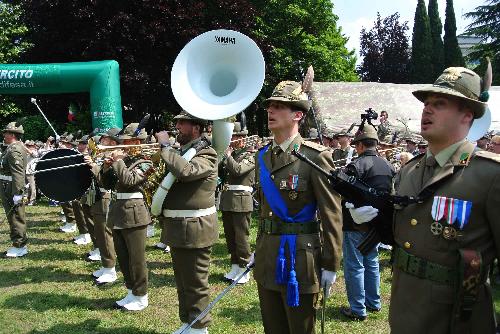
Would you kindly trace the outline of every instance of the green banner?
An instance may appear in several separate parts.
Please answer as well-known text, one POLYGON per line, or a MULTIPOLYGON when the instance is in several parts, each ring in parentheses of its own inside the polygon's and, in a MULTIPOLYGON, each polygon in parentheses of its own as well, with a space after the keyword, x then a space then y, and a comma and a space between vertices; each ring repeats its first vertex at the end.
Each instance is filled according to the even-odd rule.
POLYGON ((123 127, 120 90, 119 71, 119 66, 117 62, 112 60, 101 61, 66 63, 42 64, 0 64, 0 94, 9 94, 13 95, 24 94, 53 94, 89 92, 93 128, 103 132, 112 127, 123 127))

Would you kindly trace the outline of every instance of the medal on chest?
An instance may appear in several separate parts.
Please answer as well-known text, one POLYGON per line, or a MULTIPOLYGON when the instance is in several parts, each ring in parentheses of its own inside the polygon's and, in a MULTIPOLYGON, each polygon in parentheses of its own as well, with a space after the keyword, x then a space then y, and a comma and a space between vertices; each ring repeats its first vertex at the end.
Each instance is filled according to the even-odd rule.
POLYGON ((296 190, 298 187, 298 183, 299 177, 298 175, 290 174, 289 176, 288 185, 290 190, 288 196, 289 194, 289 199, 293 201, 297 199, 298 197, 298 193, 296 190))
POLYGON ((434 199, 431 214, 434 221, 431 225, 430 229, 432 234, 437 236, 442 235, 445 240, 455 240, 461 235, 460 231, 468 224, 472 206, 472 202, 441 196, 435 196, 434 199), (445 222, 444 227, 441 221, 445 222))

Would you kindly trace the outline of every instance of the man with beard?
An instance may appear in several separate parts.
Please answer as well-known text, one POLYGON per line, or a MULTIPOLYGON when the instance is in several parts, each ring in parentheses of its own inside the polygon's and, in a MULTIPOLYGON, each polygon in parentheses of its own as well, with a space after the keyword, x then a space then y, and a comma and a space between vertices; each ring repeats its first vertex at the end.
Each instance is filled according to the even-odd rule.
MULTIPOLYGON (((432 86, 413 92, 414 96, 424 103, 421 121, 421 134, 428 142, 428 152, 419 155, 405 165, 396 177, 395 183, 396 195, 416 197, 408 205, 395 208, 393 227, 395 242, 393 257, 393 273, 389 320, 392 333, 495 333, 495 318, 490 286, 487 280, 487 268, 500 253, 500 226, 497 221, 500 214, 500 160, 497 154, 477 149, 466 138, 473 121, 484 114, 488 95, 480 77, 471 70, 460 67, 453 67, 445 70, 432 86)), ((377 210, 366 206, 354 210, 353 220, 361 222, 377 210)))
MULTIPOLYGON (((181 146, 179 150, 171 148, 167 131, 163 131, 157 134, 158 142, 163 146, 161 156, 166 166, 166 170, 176 176, 176 181, 170 189, 163 203, 163 210, 160 221, 165 233, 166 240, 161 241, 170 246, 179 304, 179 315, 182 325, 175 333, 180 333, 209 305, 209 296, 208 275, 212 245, 217 241, 218 237, 217 211, 215 205, 215 191, 217 184, 218 171, 217 164, 217 153, 210 145, 208 139, 202 136, 206 121, 195 117, 184 111, 174 117, 178 131, 177 140, 181 146), (189 162, 181 156, 192 148, 197 152, 189 162)), ((208 333, 208 327, 211 322, 211 318, 209 314, 197 322, 185 333, 194 334, 208 333)))

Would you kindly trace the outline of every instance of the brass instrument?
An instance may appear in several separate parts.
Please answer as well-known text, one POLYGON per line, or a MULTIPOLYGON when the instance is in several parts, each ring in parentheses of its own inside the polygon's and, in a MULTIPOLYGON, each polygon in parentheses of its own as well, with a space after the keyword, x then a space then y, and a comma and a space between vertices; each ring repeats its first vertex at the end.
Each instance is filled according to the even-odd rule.
POLYGON ((88 142, 88 148, 90 151, 91 156, 95 159, 103 156, 105 152, 110 152, 116 150, 124 150, 128 152, 132 155, 141 154, 147 157, 150 157, 160 150, 161 146, 159 143, 142 144, 128 145, 122 145, 108 146, 97 144, 91 139, 88 142))
POLYGON ((253 136, 244 137, 230 141, 230 145, 234 147, 234 144, 242 142, 241 148, 255 148, 261 142, 261 138, 257 135, 251 135, 253 136))

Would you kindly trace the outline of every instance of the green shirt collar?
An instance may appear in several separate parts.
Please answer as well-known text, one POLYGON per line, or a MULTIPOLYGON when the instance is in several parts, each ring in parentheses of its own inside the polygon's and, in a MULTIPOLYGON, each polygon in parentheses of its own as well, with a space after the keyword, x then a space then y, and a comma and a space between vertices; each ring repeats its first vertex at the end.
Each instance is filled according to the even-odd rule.
MULTIPOLYGON (((286 152, 289 147, 293 141, 294 141, 298 134, 297 132, 295 135, 293 135, 287 139, 282 143, 279 145, 283 151, 284 152, 286 152)), ((272 148, 278 146, 278 145, 274 139, 273 142, 272 148)))
MULTIPOLYGON (((463 139, 451 145, 446 148, 435 155, 436 162, 438 163, 441 168, 447 163, 457 150, 465 141, 465 139, 463 139)), ((427 157, 432 156, 432 154, 428 148, 427 153, 427 157)))

